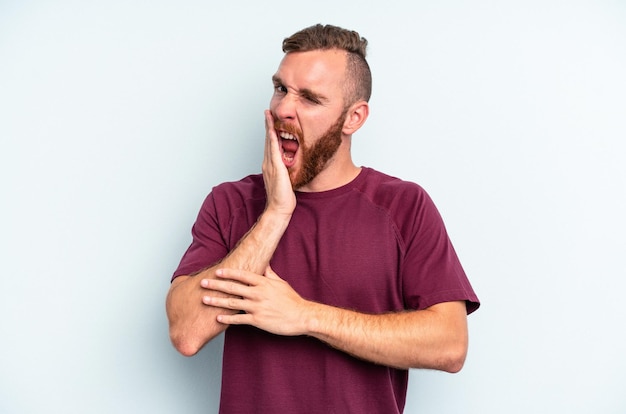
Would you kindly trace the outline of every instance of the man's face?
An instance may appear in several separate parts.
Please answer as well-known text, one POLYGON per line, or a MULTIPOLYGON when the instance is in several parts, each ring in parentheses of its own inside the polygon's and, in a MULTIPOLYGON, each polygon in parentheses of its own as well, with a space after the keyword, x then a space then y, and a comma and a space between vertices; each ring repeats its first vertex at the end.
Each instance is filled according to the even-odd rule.
POLYGON ((293 188, 301 188, 313 180, 331 161, 342 143, 342 132, 346 114, 344 107, 343 84, 345 76, 345 52, 330 50, 326 51, 294 52, 286 55, 273 78, 275 90, 269 106, 275 121, 275 128, 279 137, 283 161, 288 169, 293 188))
MULTIPOLYGON (((296 148, 294 143, 287 142, 283 144, 282 148, 283 152, 283 159, 286 165, 291 164, 288 168, 293 189, 300 188, 309 183, 323 170, 329 160, 334 156, 342 142, 342 129, 346 116, 343 112, 332 126, 330 126, 323 135, 316 140, 312 140, 311 144, 307 144, 308 140, 302 132, 289 126, 283 122, 275 119, 275 129, 282 131, 283 136, 290 134, 295 137, 299 137, 297 140, 299 144, 295 151, 300 153, 301 162, 299 167, 295 167, 295 154, 292 155, 293 148, 296 148)), ((285 137, 280 140, 285 141, 285 137)))

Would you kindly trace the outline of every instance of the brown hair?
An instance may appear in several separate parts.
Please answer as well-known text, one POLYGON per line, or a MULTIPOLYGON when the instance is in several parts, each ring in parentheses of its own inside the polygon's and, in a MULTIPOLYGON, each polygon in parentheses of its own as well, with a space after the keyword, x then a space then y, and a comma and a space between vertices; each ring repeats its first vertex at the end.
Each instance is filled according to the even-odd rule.
POLYGON ((283 41, 282 50, 286 53, 311 51, 318 50, 339 49, 347 52, 347 61, 346 74, 347 80, 344 93, 347 107, 360 100, 370 101, 372 83, 371 72, 366 57, 367 40, 359 35, 356 31, 352 31, 335 26, 317 24, 297 32, 283 41))

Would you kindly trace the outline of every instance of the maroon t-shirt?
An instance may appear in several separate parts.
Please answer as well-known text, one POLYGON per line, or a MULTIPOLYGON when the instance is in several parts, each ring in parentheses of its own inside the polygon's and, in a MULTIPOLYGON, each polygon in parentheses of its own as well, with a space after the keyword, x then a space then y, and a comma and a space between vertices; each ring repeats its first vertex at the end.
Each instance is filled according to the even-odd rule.
MULTIPOLYGON (((382 313, 412 309, 423 309, 441 302, 465 300, 469 314, 479 307, 479 302, 459 262, 438 212, 426 192, 418 185, 388 176, 369 168, 363 168, 358 177, 349 184, 330 191, 311 193, 296 192, 297 207, 271 261, 272 269, 306 299, 367 313, 382 313)), ((310 337, 280 337, 249 326, 230 326, 225 334, 220 412, 225 414, 240 413, 402 413, 405 404, 408 371, 372 364, 350 356, 310 337)), ((252 226, 265 207, 265 191, 262 175, 252 175, 238 182, 220 184, 206 198, 192 230, 193 241, 173 276, 186 275, 207 267, 222 259, 252 226)))

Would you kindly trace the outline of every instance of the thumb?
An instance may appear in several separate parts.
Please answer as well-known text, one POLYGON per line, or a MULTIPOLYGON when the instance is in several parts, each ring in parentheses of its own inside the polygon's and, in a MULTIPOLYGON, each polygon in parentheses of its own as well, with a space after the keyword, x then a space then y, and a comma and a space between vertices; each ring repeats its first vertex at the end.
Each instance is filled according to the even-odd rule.
POLYGON ((282 280, 273 270, 269 264, 266 268, 264 276, 270 279, 278 280, 282 280))

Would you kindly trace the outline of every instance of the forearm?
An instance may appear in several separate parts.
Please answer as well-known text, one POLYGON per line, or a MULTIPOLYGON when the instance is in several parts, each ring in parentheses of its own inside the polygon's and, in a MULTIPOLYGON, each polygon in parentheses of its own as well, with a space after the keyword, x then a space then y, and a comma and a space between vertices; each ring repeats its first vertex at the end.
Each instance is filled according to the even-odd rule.
POLYGON ((424 368, 455 372, 462 368, 467 351, 468 341, 465 301, 439 303, 423 310, 381 314, 366 314, 305 300, 269 267, 263 275, 221 267, 219 279, 209 280, 206 286, 230 297, 211 295, 206 298, 205 304, 229 310, 218 315, 217 320, 223 324, 250 325, 274 334, 288 336, 307 335, 318 339, 344 352, 373 363, 405 369, 412 368, 424 368), (232 310, 244 312, 234 314, 232 310))
POLYGON ((450 302, 433 306, 425 310, 377 315, 365 314, 313 303, 307 315, 307 330, 309 335, 315 337, 340 350, 362 359, 383 365, 405 369, 412 368, 422 368, 456 372, 462 368, 466 356, 468 343, 465 304, 461 302, 450 302))
MULTIPOLYGON (((201 277, 210 275, 212 271, 211 267, 195 276, 179 276, 172 282, 166 300, 166 310, 169 323, 169 333, 172 343, 179 352, 186 356, 194 355, 209 341, 226 329, 226 325, 218 323, 213 315, 225 312, 232 313, 232 311, 202 306, 201 297, 206 292, 200 285, 201 277)), ((219 292, 215 292, 216 295, 225 296, 219 292)))
POLYGON ((268 265, 290 221, 291 214, 282 214, 271 211, 265 211, 251 229, 241 240, 237 245, 219 264, 214 267, 238 269, 258 273, 263 273, 268 265))
POLYGON ((211 267, 193 276, 180 276, 174 280, 167 297, 166 308, 169 324, 170 337, 177 350, 185 355, 192 355, 196 353, 208 342, 226 329, 227 326, 216 321, 217 314, 234 313, 234 311, 208 306, 202 302, 203 297, 208 294, 225 297, 229 295, 207 290, 202 284, 204 279, 215 279, 215 271, 218 267, 225 267, 262 273, 267 266, 290 220, 290 215, 278 214, 266 211, 232 251, 217 265, 211 267))

